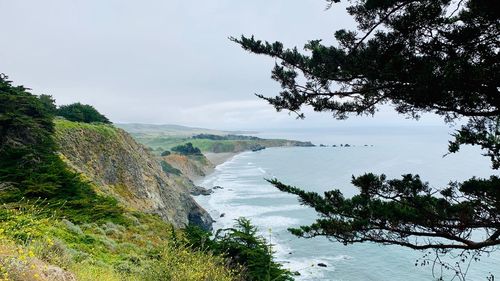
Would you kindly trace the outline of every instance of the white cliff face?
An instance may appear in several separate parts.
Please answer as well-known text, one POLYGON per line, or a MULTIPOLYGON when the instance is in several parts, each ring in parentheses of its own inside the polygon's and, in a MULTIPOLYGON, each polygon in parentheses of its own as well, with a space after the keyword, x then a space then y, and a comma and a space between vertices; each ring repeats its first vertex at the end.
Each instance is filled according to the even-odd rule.
POLYGON ((212 220, 208 213, 196 203, 190 195, 188 187, 183 186, 181 182, 163 172, 159 162, 149 152, 145 147, 139 144, 125 131, 106 125, 74 124, 68 127, 65 121, 66 126, 57 125, 57 138, 62 156, 71 167, 95 184, 98 191, 114 196, 127 208, 158 214, 161 218, 177 227, 183 227, 190 223, 198 225, 206 229, 211 229, 212 220))

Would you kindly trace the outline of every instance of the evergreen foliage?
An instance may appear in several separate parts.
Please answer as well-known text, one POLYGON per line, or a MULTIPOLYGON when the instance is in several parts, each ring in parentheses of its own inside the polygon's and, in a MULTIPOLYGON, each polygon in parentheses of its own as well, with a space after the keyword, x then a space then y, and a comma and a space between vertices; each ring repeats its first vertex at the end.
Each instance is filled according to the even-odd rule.
POLYGON ((97 220, 104 218, 119 219, 121 211, 115 199, 95 194, 91 184, 82 180, 79 174, 69 170, 67 166, 59 157, 53 136, 54 132, 53 115, 51 111, 52 106, 46 103, 47 99, 41 99, 30 93, 22 86, 13 86, 6 75, 0 75, 0 186, 0 202, 15 202, 25 198, 43 198, 51 201, 53 206, 65 211, 71 212, 75 221, 97 220), (94 212, 87 212, 90 208, 94 212))
MULTIPOLYGON (((374 115, 381 105, 392 105, 398 113, 417 119, 424 113, 434 113, 450 123, 463 118, 467 121, 456 133, 448 148, 450 154, 459 151, 461 145, 467 144, 481 147, 495 169, 500 168, 500 6, 495 1, 479 0, 454 1, 450 0, 393 0, 389 1, 355 0, 349 2, 347 11, 358 23, 357 30, 339 30, 335 32, 337 44, 333 46, 324 45, 320 40, 310 40, 304 47, 306 54, 295 48, 286 49, 281 42, 263 42, 252 37, 230 38, 246 50, 274 58, 277 62, 272 72, 272 78, 281 84, 282 90, 276 97, 258 96, 266 100, 279 111, 288 110, 303 118, 302 108, 309 105, 316 111, 328 112, 339 120, 354 115, 374 115)), ((295 234, 305 237, 324 235, 346 244, 369 241, 384 244, 393 244, 418 249, 433 249, 440 254, 456 249, 464 250, 460 257, 467 256, 467 251, 472 251, 472 256, 493 250, 500 242, 500 182, 496 174, 488 179, 473 178, 462 183, 452 182, 446 187, 436 190, 414 175, 403 175, 402 179, 387 180, 384 175, 368 174, 353 178, 353 183, 361 190, 359 195, 346 199, 339 190, 328 191, 321 195, 284 184, 275 179, 269 181, 279 189, 299 196, 301 202, 314 208, 321 217, 314 224, 291 230, 295 234)), ((341 0, 328 0, 329 8, 341 0)))
POLYGON ((283 269, 281 265, 274 260, 273 256, 272 245, 263 237, 257 234, 258 229, 246 218, 238 218, 233 228, 221 229, 217 231, 214 238, 210 238, 210 233, 202 230, 197 227, 190 227, 186 229, 186 235, 192 246, 198 249, 207 250, 212 252, 217 255, 224 255, 230 262, 230 266, 236 268, 242 266, 246 281, 269 281, 273 280, 280 281, 288 281, 293 280, 290 271, 283 269))
POLYGON ((57 112, 57 107, 55 104, 55 100, 52 96, 43 94, 38 96, 41 102, 44 106, 47 111, 53 115, 55 115, 57 112))
POLYGON ((171 154, 171 152, 167 150, 164 151, 160 154, 162 157, 167 156, 171 154))
POLYGON ((108 118, 103 115, 96 110, 93 106, 79 103, 72 103, 74 104, 60 106, 57 110, 57 115, 65 118, 68 120, 76 122, 81 122, 90 123, 97 122, 109 124, 111 123, 108 118))
POLYGON ((176 146, 171 149, 171 151, 184 155, 201 155, 201 151, 199 148, 195 147, 194 147, 192 143, 188 142, 188 143, 176 146))

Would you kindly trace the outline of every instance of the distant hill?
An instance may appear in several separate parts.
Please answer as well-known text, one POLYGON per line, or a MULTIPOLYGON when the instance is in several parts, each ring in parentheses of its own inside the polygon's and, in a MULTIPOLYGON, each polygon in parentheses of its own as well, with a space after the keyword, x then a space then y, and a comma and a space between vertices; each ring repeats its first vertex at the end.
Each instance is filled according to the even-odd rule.
POLYGON ((134 137, 137 141, 153 150, 157 155, 176 146, 189 143, 198 148, 203 152, 224 153, 229 152, 235 153, 245 151, 254 150, 257 148, 261 149, 267 147, 300 146, 304 147, 315 146, 310 142, 281 139, 264 139, 248 135, 256 132, 240 131, 228 131, 198 128, 175 125, 126 124, 116 124, 116 126, 126 131, 134 137))
POLYGON ((149 124, 130 123, 126 124, 113 124, 117 127, 122 129, 135 136, 180 136, 189 137, 194 135, 203 134, 221 135, 234 134, 248 134, 253 132, 239 131, 227 131, 210 129, 193 127, 184 126, 180 125, 166 124, 161 125, 149 124))

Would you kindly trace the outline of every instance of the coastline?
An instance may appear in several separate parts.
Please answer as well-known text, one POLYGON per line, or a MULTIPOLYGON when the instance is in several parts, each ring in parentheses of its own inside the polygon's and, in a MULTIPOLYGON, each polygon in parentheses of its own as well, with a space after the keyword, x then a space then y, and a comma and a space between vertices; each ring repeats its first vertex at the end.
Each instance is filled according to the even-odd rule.
MULTIPOLYGON (((191 180, 191 181, 197 185, 200 185, 204 180, 206 178, 210 175, 215 171, 216 167, 230 160, 235 156, 243 152, 226 152, 220 153, 208 152, 204 152, 203 154, 211 164, 205 167, 205 171, 204 175, 192 175, 187 177, 191 180)), ((206 188, 205 185, 204 188, 206 188)))
MULTIPOLYGON (((283 268, 289 269, 292 272, 297 272, 302 271, 299 276, 296 275, 294 280, 311 280, 308 278, 316 276, 313 273, 302 270, 311 267, 309 266, 305 266, 300 260, 292 262, 290 258, 291 251, 286 243, 282 241, 278 242, 277 237, 273 235, 273 251, 275 251, 274 257, 281 262, 283 268)), ((220 219, 231 217, 225 215, 226 210, 225 210, 223 205, 210 204, 212 196, 220 196, 221 193, 234 193, 233 188, 228 188, 224 184, 221 189, 215 191, 215 194, 192 196, 198 204, 208 212, 213 219, 213 234, 219 229, 226 228, 220 224, 220 219)), ((213 188, 213 182, 208 178, 216 171, 216 167, 225 163, 231 160, 236 156, 249 151, 240 151, 242 152, 226 153, 203 153, 205 156, 213 165, 209 172, 204 176, 197 177, 194 183, 207 189, 213 188)), ((324 262, 324 260, 315 259, 314 263, 324 262)), ((258 226, 261 231, 264 227, 258 226)), ((264 234, 259 232, 259 235, 266 235, 264 234)))
MULTIPOLYGON (((221 164, 222 164, 228 161, 241 152, 226 152, 222 153, 206 152, 207 153, 203 153, 208 160, 214 165, 214 168, 221 164)), ((210 174, 209 172, 207 175, 207 177, 209 173, 210 174)))

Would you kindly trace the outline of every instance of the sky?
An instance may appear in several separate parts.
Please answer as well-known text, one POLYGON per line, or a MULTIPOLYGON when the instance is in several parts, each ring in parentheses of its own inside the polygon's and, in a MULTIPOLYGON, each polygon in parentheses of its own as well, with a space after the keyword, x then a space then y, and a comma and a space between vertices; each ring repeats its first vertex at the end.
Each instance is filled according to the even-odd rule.
POLYGON ((298 128, 305 127, 404 125, 441 125, 443 121, 432 116, 425 116, 418 123, 398 115, 390 108, 385 107, 373 118, 354 117, 346 121, 336 121, 327 113, 317 113, 305 108, 306 120, 299 120, 287 112, 276 112, 267 102, 256 97, 255 93, 272 96, 279 93, 279 85, 269 77, 275 62, 272 58, 250 54, 227 38, 231 36, 255 35, 258 39, 283 42, 285 46, 302 48, 309 39, 322 39, 326 43, 334 43, 334 31, 343 28, 353 29, 356 25, 341 3, 326 11, 325 0, 263 0, 241 1, 230 0, 204 1, 182 0, 146 0, 142 1, 120 0, 14 0, 0 0, 0 24, 3 28, 0 38, 0 73, 6 73, 15 84, 31 88, 34 94, 48 94, 54 96, 58 105, 76 102, 91 104, 115 123, 175 124, 220 129, 298 128))

